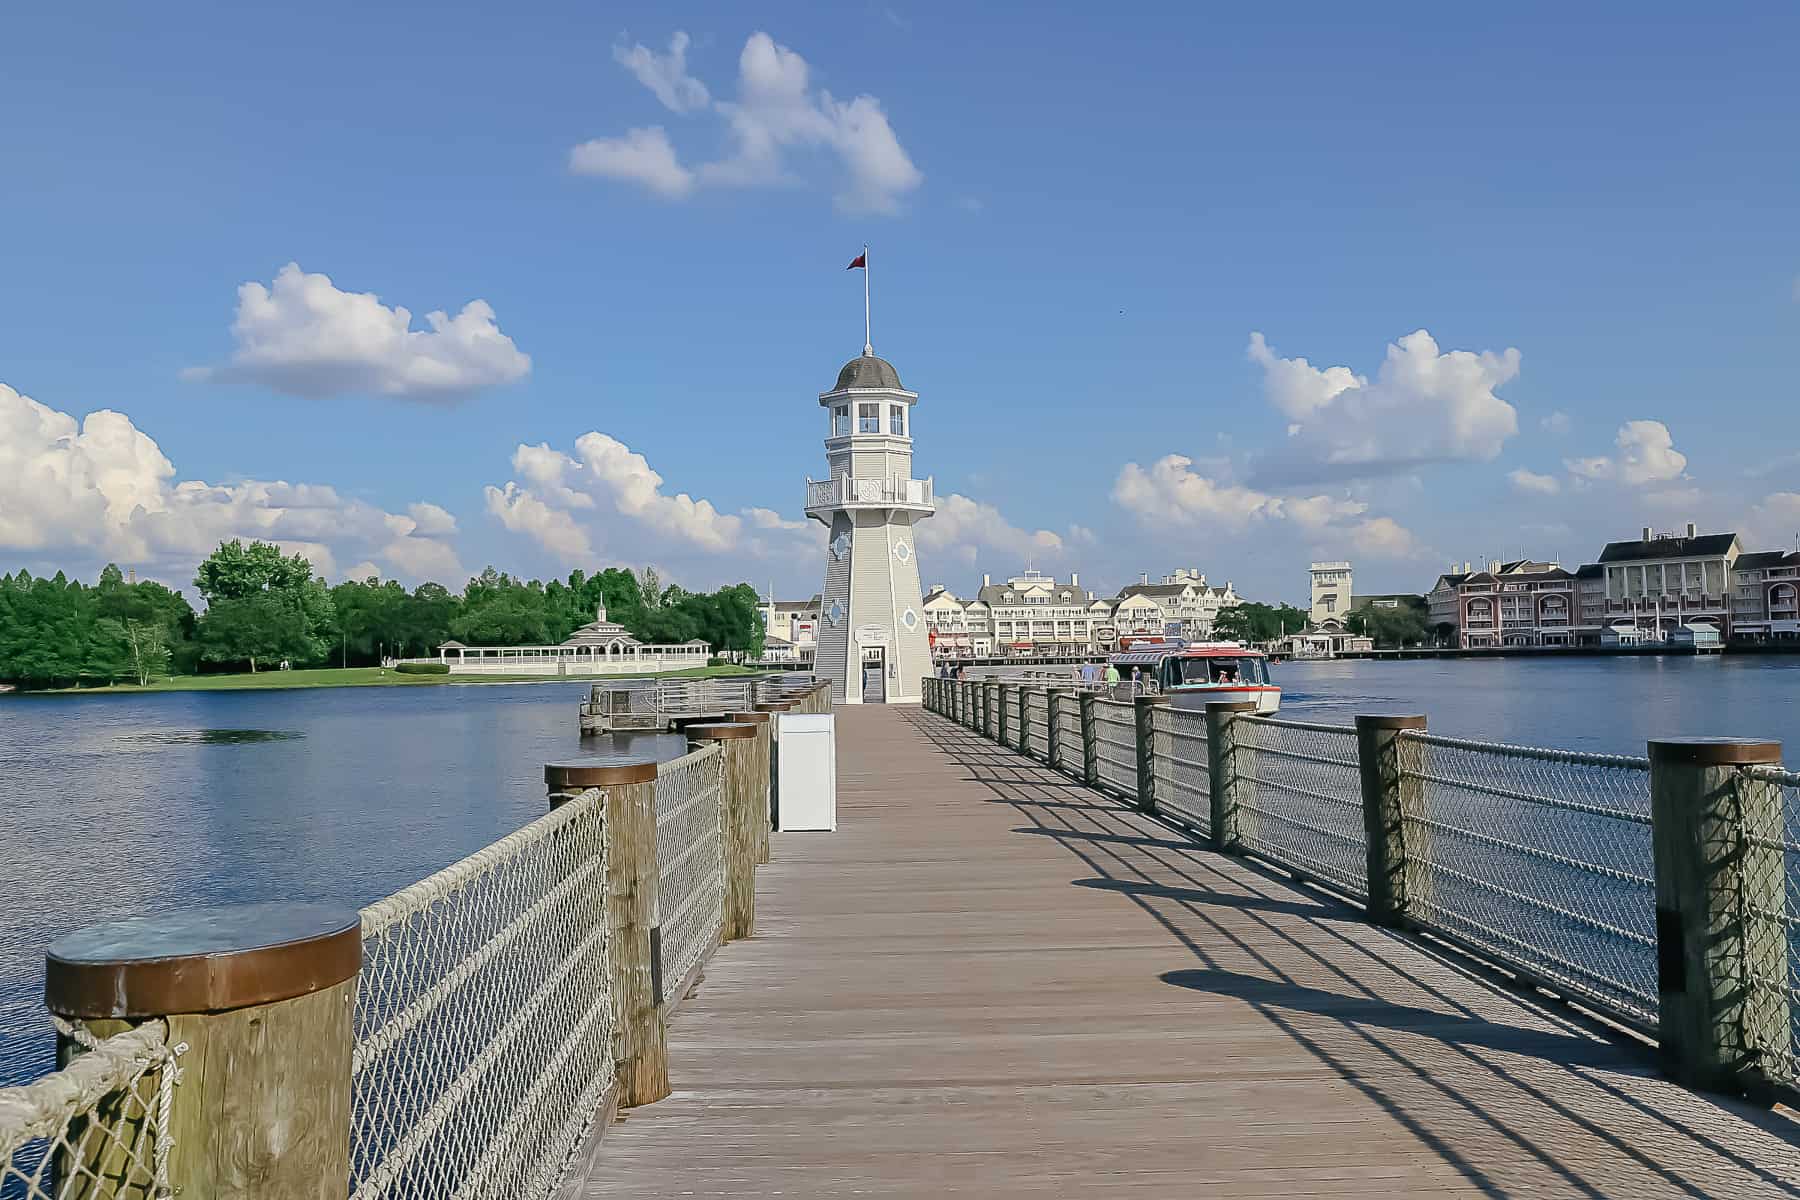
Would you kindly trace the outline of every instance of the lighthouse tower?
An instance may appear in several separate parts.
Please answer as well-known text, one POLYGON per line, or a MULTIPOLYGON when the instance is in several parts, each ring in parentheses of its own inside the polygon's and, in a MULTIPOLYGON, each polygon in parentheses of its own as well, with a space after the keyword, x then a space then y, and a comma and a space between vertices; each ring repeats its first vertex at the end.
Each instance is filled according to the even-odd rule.
POLYGON ((915 524, 933 513, 932 481, 912 476, 912 410, 918 395, 903 388, 896 369, 865 345, 864 353, 843 366, 832 389, 819 395, 829 427, 825 445, 829 473, 823 481, 808 479, 805 513, 830 529, 815 670, 833 683, 837 703, 919 701, 922 681, 931 668, 914 535, 915 524))

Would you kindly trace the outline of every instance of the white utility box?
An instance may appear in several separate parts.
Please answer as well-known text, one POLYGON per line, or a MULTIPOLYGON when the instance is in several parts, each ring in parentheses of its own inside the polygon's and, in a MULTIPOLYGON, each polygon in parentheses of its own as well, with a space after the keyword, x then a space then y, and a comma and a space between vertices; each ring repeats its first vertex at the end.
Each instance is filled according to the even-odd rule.
POLYGON ((835 715, 777 713, 779 745, 778 758, 779 828, 784 831, 836 831, 835 715))

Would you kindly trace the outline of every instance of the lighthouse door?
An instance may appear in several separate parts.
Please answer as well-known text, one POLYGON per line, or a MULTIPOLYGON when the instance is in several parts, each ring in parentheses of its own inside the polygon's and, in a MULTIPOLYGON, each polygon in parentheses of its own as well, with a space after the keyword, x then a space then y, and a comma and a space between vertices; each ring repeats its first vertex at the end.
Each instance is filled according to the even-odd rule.
POLYGON ((863 673, 863 703, 885 703, 887 688, 887 663, 885 647, 873 647, 864 657, 862 665, 863 673))

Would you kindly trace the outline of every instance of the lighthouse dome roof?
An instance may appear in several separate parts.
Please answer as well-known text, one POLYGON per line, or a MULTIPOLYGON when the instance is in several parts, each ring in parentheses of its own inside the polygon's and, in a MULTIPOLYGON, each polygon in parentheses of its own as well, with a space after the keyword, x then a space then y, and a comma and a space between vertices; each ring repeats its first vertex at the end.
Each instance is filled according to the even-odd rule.
POLYGON ((872 354, 864 354, 852 359, 840 370, 834 390, 857 388, 903 390, 897 371, 888 361, 872 354))

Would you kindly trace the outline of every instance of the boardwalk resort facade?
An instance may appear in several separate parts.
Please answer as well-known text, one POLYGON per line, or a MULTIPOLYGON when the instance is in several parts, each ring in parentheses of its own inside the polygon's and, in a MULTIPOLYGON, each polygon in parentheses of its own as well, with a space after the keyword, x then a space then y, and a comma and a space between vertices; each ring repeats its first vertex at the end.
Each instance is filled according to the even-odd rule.
POLYGON ((1556 563, 1530 560, 1491 561, 1481 569, 1463 568, 1439 576, 1427 598, 1432 626, 1442 641, 1459 648, 1624 646, 1654 643, 1779 642, 1800 640, 1800 552, 1745 552, 1735 532, 1701 534, 1692 522, 1681 531, 1661 534, 1646 526, 1639 538, 1606 544, 1597 561, 1569 570, 1556 563))

